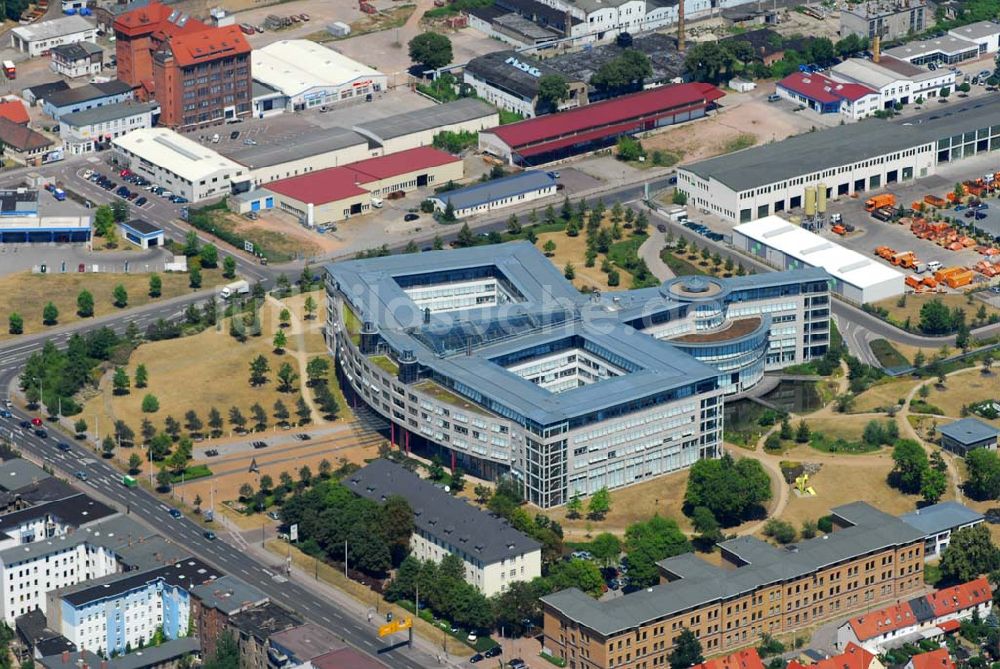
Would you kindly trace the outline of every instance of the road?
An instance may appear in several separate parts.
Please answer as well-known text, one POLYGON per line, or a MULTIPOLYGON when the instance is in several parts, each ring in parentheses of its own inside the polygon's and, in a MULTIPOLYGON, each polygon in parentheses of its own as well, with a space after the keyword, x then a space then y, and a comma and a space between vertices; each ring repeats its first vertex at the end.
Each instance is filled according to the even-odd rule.
MULTIPOLYGON (((274 601, 297 612, 310 622, 334 632, 361 651, 382 657, 388 648, 376 636, 367 622, 348 615, 332 602, 322 599, 313 592, 284 577, 223 541, 207 539, 201 526, 187 518, 175 519, 168 515, 169 507, 155 495, 141 488, 126 488, 121 483, 121 473, 55 426, 48 427, 49 439, 43 439, 17 428, 18 422, 33 417, 15 407, 12 418, 3 427, 10 429, 17 447, 37 461, 48 463, 69 476, 79 470, 87 471, 88 481, 80 486, 89 492, 91 488, 123 512, 128 512, 168 538, 219 569, 242 578, 260 588, 274 601), (63 453, 55 447, 59 440, 71 444, 71 451, 63 453)), ((1 347, 0 387, 7 388, 14 382, 27 356, 40 345, 38 341, 27 339, 1 347)), ((192 295, 157 309, 148 309, 140 315, 116 316, 105 324, 121 331, 131 319, 141 325, 177 313, 180 305, 192 301, 192 295)), ((391 666, 417 669, 437 664, 435 659, 419 650, 402 647, 391 650, 391 666)), ((35 338, 41 340, 48 338, 60 344, 71 335, 72 329, 62 333, 35 338)))

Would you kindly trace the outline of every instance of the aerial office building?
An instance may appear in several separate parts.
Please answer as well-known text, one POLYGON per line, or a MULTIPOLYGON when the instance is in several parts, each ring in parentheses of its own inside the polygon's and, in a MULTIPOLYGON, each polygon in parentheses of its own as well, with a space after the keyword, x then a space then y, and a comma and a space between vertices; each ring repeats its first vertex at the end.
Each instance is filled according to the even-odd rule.
POLYGON ((542 508, 561 505, 574 495, 633 484, 721 454, 722 397, 750 389, 766 371, 824 356, 829 342, 829 276, 821 268, 726 279, 683 277, 654 288, 607 294, 581 295, 532 244, 520 243, 354 261, 328 265, 329 324, 328 341, 346 389, 392 423, 392 439, 403 447, 441 455, 475 475, 493 479, 510 474, 523 484, 525 498, 542 508))

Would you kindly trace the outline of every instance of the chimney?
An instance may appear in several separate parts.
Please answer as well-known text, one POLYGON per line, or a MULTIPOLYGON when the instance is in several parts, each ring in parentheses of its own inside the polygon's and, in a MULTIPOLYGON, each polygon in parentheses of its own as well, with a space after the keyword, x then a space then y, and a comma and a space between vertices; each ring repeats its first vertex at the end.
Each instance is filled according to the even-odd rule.
POLYGON ((872 59, 874 63, 880 63, 880 35, 876 34, 873 39, 872 48, 872 53, 873 55, 872 59))
POLYGON ((679 0, 678 9, 678 52, 683 52, 685 48, 685 0, 679 0))

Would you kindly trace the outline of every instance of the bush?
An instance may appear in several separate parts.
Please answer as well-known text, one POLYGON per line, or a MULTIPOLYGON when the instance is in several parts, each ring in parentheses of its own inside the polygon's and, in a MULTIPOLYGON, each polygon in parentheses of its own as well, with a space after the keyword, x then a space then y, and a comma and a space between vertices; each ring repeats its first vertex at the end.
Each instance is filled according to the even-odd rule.
POLYGON ((160 409, 157 397, 152 394, 148 394, 143 397, 141 408, 144 413, 155 413, 160 409))
POLYGON ((817 522, 817 526, 820 531, 825 533, 829 533, 833 531, 833 522, 831 516, 821 516, 817 522))
POLYGON ((790 523, 776 519, 769 519, 764 527, 763 532, 766 536, 773 538, 780 544, 787 544, 795 541, 797 534, 796 530, 790 523))

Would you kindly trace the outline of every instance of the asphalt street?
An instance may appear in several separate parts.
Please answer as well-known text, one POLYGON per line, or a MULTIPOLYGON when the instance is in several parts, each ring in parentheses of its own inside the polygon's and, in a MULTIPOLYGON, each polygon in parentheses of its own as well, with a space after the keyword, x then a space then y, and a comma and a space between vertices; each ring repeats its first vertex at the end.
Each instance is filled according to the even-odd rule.
MULTIPOLYGON (((12 419, 0 420, 0 424, 14 436, 14 443, 22 451, 70 476, 79 470, 87 473, 87 481, 77 486, 88 492, 92 489, 124 513, 129 513, 169 539, 219 569, 242 578, 258 587, 274 601, 298 613, 306 620, 340 635, 342 639, 362 651, 382 658, 393 666, 417 669, 437 664, 436 660, 426 653, 403 646, 389 646, 378 638, 366 621, 344 613, 340 608, 284 576, 277 570, 261 564, 226 542, 205 538, 204 528, 185 517, 176 520, 168 514, 170 507, 165 502, 141 488, 127 488, 121 484, 121 474, 93 452, 52 426, 48 427, 49 438, 43 439, 18 427, 21 420, 31 419, 31 415, 14 407, 12 419), (71 450, 63 453, 55 445, 60 441, 70 444, 71 450)), ((16 376, 25 352, 23 348, 18 352, 8 356, 8 349, 3 349, 4 367, 0 372, 0 386, 7 388, 16 376)))

